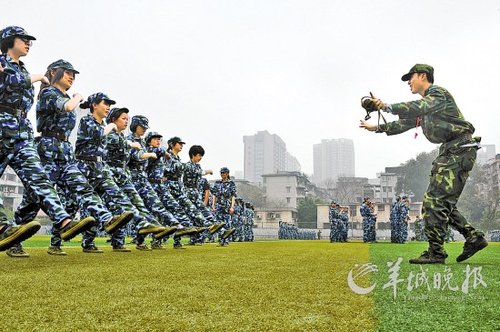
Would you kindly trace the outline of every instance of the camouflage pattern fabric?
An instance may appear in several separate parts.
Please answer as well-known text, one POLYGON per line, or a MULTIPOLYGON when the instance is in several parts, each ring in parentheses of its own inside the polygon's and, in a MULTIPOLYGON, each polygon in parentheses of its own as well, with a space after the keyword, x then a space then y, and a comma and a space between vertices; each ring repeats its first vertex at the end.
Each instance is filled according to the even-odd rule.
MULTIPOLYGON (((98 195, 94 191, 76 165, 71 144, 58 138, 43 136, 37 139, 37 149, 44 169, 50 180, 62 193, 61 197, 77 198, 77 206, 76 210, 70 203, 64 205, 67 211, 72 211, 74 215, 79 208, 83 217, 90 216, 103 223, 111 219, 112 215, 105 207, 98 195)), ((69 112, 64 109, 64 105, 70 97, 54 87, 50 86, 41 91, 37 105, 37 130, 43 133, 49 131, 69 136, 76 123, 76 116, 74 112, 69 112)), ((16 212, 14 218, 15 222, 19 224, 26 223, 34 219, 40 209, 39 199, 29 189, 24 192, 23 199, 16 212)), ((60 246, 62 241, 59 234, 54 235, 57 229, 53 229, 53 235, 50 242, 52 246, 60 246)))
POLYGON ((46 174, 34 145, 32 125, 26 116, 33 104, 34 90, 29 73, 22 62, 16 63, 7 55, 1 54, 0 62, 5 71, 0 74, 0 105, 9 109, 15 109, 23 114, 15 115, 0 110, 0 176, 2 176, 8 164, 15 171, 25 187, 29 189, 39 202, 41 207, 49 216, 54 223, 58 224, 69 217, 62 205, 56 191, 51 184, 46 174))
POLYGON ((360 213, 363 218, 362 224, 363 230, 363 241, 366 242, 375 242, 376 240, 376 230, 375 228, 376 218, 373 213, 372 209, 365 203, 363 203, 360 208, 360 213))
POLYGON ((133 222, 135 226, 134 234, 136 234, 136 244, 143 244, 144 242, 145 236, 137 234, 140 229, 152 224, 157 226, 158 222, 156 219, 145 206, 144 202, 136 190, 131 178, 131 175, 128 169, 125 165, 129 157, 131 148, 129 146, 123 134, 113 131, 107 135, 107 149, 106 160, 111 171, 114 181, 138 212, 134 217, 133 222))
MULTIPOLYGON (((77 166, 82 173, 87 179, 89 183, 101 198, 109 209, 114 215, 120 215, 129 211, 134 213, 134 220, 141 219, 139 212, 131 203, 128 198, 120 189, 113 178, 113 173, 104 161, 78 160, 77 166)), ((93 116, 90 114, 81 119, 77 133, 76 148, 76 158, 81 157, 88 158, 99 157, 103 158, 106 153, 106 138, 103 125, 97 122, 93 116)), ((111 243, 113 247, 120 247, 124 245, 125 233, 125 227, 121 227, 112 234, 111 243)), ((99 230, 95 227, 83 234, 82 247, 88 247, 93 245, 95 237, 99 230)))
POLYGON ((462 147, 462 145, 480 142, 480 137, 471 137, 475 129, 463 116, 450 93, 446 89, 432 84, 424 94, 422 99, 415 101, 391 104, 388 110, 399 116, 399 120, 381 125, 378 132, 384 132, 388 135, 398 134, 412 128, 417 124, 421 126, 424 134, 431 143, 442 143, 437 157, 433 162, 429 186, 423 198, 422 216, 425 221, 425 233, 429 242, 429 250, 438 256, 446 256, 443 245, 448 224, 461 233, 466 239, 476 235, 477 231, 471 226, 459 212, 456 207, 457 202, 476 159, 476 147, 462 147), (421 122, 416 122, 418 116, 421 122))

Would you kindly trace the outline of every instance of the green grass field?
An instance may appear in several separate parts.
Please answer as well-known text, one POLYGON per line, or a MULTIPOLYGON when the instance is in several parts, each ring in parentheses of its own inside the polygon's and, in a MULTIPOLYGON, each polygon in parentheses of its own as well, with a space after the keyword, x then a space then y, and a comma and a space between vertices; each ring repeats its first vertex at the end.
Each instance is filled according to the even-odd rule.
POLYGON ((176 251, 169 245, 165 251, 115 253, 100 238, 98 245, 105 250, 105 254, 83 254, 77 240, 65 245, 67 257, 54 257, 46 253, 48 236, 37 236, 24 243, 32 257, 25 259, 13 259, 2 253, 0 257, 0 295, 4 300, 1 331, 266 331, 493 331, 500 328, 500 244, 494 243, 468 261, 458 264, 453 260, 461 251, 462 243, 446 244, 449 257, 446 265, 425 266, 433 287, 433 276, 452 276, 446 287, 426 289, 424 283, 409 283, 414 288, 409 291, 407 280, 411 274, 425 275, 418 266, 407 264, 408 258, 418 255, 425 247, 425 243, 398 245, 387 243, 365 244, 358 242, 331 244, 326 241, 258 241, 254 243, 234 243, 223 249, 212 243, 176 251), (379 270, 354 280, 359 287, 377 286, 368 295, 357 295, 347 284, 348 273, 358 265, 369 262, 376 265, 379 270), (398 283, 395 299, 392 287, 382 288, 390 280, 387 263, 395 261, 403 257, 398 279, 406 281, 398 283), (470 275, 469 294, 464 294, 461 289, 466 268, 476 272, 474 279, 470 275), (473 280, 480 284, 473 288, 473 280))

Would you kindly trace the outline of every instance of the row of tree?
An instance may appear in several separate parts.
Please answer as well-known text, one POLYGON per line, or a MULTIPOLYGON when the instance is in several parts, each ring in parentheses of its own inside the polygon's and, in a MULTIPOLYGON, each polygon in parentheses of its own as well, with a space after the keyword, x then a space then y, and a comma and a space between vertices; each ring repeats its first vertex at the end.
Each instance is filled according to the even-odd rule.
MULTIPOLYGON (((474 226, 487 231, 496 229, 500 229, 499 193, 498 188, 494 186, 489 178, 487 165, 481 165, 477 163, 469 174, 469 178, 457 205, 459 210, 474 226)), ((432 162, 438 155, 437 149, 429 153, 421 153, 414 159, 409 160, 401 165, 401 177, 398 181, 396 188, 396 192, 410 191, 414 193, 416 199, 422 198, 427 189, 429 176, 432 166, 432 162)))

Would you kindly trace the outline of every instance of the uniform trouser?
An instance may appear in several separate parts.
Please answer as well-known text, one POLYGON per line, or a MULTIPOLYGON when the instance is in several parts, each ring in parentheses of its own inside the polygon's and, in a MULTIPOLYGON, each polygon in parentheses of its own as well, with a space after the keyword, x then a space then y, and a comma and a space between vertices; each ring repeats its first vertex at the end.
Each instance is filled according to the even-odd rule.
POLYGON ((174 216, 183 226, 187 227, 191 227, 192 225, 190 218, 187 215, 184 210, 172 195, 167 184, 165 183, 153 183, 152 186, 166 209, 171 212, 174 216))
POLYGON ((238 239, 238 240, 242 238, 243 226, 243 221, 240 215, 234 214, 232 220, 232 226, 236 229, 232 236, 232 240, 235 241, 238 239))
POLYGON ((179 222, 171 212, 167 210, 150 183, 144 174, 135 171, 131 171, 132 175, 132 181, 138 193, 142 199, 145 205, 160 221, 164 226, 173 226, 178 224, 179 222))
POLYGON ((135 227, 134 232, 137 245, 138 244, 144 244, 145 235, 139 235, 138 231, 142 228, 149 224, 158 224, 158 222, 154 216, 150 212, 145 205, 143 200, 136 190, 129 173, 126 169, 119 167, 110 167, 114 178, 115 182, 118 186, 128 198, 134 207, 138 210, 139 216, 134 218, 134 223, 135 227))
POLYGON ((222 207, 218 207, 216 210, 215 214, 218 221, 219 222, 224 222, 225 224, 223 228, 219 231, 219 241, 221 244, 230 242, 228 238, 224 239, 222 238, 222 234, 227 230, 231 229, 232 227, 232 217, 230 213, 229 212, 229 207, 226 208, 222 207))
POLYGON ((408 240, 407 239, 408 231, 407 233, 407 228, 408 226, 404 221, 400 220, 396 220, 391 226, 391 242, 396 243, 403 243, 408 240))
MULTIPOLYGON (((134 213, 134 219, 141 218, 137 209, 132 204, 128 198, 120 189, 113 179, 112 173, 108 166, 102 162, 86 161, 80 160, 77 164, 78 167, 95 191, 101 198, 109 209, 114 215, 120 215, 129 211, 134 213)), ((126 232, 125 227, 121 227, 111 235, 111 243, 113 247, 119 247, 124 245, 126 232)), ((82 247, 86 247, 92 244, 99 230, 96 226, 83 233, 82 247)))
POLYGON ((174 198, 180 205, 191 220, 196 226, 205 226, 205 219, 203 215, 188 197, 185 192, 183 184, 177 181, 169 181, 169 188, 171 193, 174 198))
POLYGON ((57 193, 47 176, 41 163, 40 158, 36 150, 32 139, 26 140, 18 140, 13 143, 6 139, 0 139, 0 176, 2 176, 8 164, 13 169, 23 183, 24 187, 30 191, 36 198, 39 202, 40 207, 50 218, 53 221, 55 228, 59 228, 59 224, 70 217, 64 209, 57 193))
POLYGON ((347 241, 348 235, 349 226, 349 222, 348 220, 344 220, 343 222, 344 226, 343 231, 343 241, 347 241))
MULTIPOLYGON (((101 223, 105 223, 111 219, 112 215, 106 208, 98 195, 94 193, 93 189, 78 168, 75 163, 64 161, 52 161, 41 159, 45 171, 53 185, 57 185, 58 189, 64 192, 64 197, 76 198, 77 203, 82 217, 92 216, 101 223)), ((14 219, 18 224, 27 223, 35 218, 40 208, 40 202, 30 189, 24 192, 23 199, 15 214, 14 219)), ((51 242, 51 246, 60 246, 62 242, 60 235, 57 229, 53 228, 51 242)))
MULTIPOLYGON (((215 216, 211 212, 207 206, 202 201, 200 193, 197 188, 185 187, 186 194, 188 198, 193 204, 199 212, 201 212, 204 218, 204 222, 201 226, 209 226, 215 222, 215 216)), ((191 242, 199 242, 203 243, 209 235, 208 230, 201 233, 191 236, 191 242)))
POLYGON ((444 254, 444 241, 448 224, 450 225, 463 235, 466 239, 475 234, 475 230, 460 213, 456 207, 457 202, 464 187, 470 171, 473 167, 476 159, 476 147, 462 148, 457 147, 442 151, 441 150, 438 156, 433 162, 433 166, 431 171, 430 182, 427 191, 424 195, 422 213, 425 224, 425 234, 428 239, 430 251, 439 254, 444 254))
POLYGON ((374 220, 370 218, 364 218, 362 223, 363 229, 363 241, 366 242, 372 242, 376 241, 376 239, 375 220, 374 220))

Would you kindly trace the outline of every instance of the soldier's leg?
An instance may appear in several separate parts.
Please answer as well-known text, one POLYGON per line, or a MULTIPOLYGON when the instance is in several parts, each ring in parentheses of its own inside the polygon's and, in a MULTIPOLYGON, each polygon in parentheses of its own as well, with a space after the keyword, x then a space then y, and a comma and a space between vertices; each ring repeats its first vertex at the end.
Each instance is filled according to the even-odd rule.
POLYGON ((434 162, 428 189, 424 196, 422 211, 425 224, 425 233, 428 239, 429 245, 429 249, 441 256, 445 256, 444 245, 448 222, 454 226, 460 232, 468 236, 474 230, 456 210, 456 203, 462 191, 469 172, 462 169, 461 160, 455 156, 441 155, 434 162))
POLYGON ((113 216, 110 211, 109 211, 88 181, 75 164, 68 164, 64 169, 58 183, 58 187, 64 187, 65 196, 69 198, 69 202, 72 206, 69 210, 73 210, 78 207, 82 216, 86 216, 89 215, 95 218, 99 223, 103 224, 109 221, 113 216), (74 193, 74 195, 66 196, 70 193, 74 193))
MULTIPOLYGON (((102 192, 101 197, 113 215, 120 215, 129 212, 133 212, 133 222, 137 224, 143 222, 143 218, 137 209, 132 204, 128 198, 120 189, 110 176, 104 176, 102 180, 99 183, 99 192, 102 192)), ((124 226, 116 230, 112 233, 112 239, 111 243, 114 249, 124 248, 125 242, 125 235, 126 237, 125 224, 124 226)))
POLYGON ((167 210, 154 189, 146 178, 136 177, 138 178, 134 178, 134 185, 139 195, 142 199, 145 205, 160 221, 164 226, 174 226, 180 223, 171 212, 167 210))
POLYGON ((12 160, 10 164, 22 182, 25 187, 29 187, 32 191, 39 199, 41 207, 44 211, 59 229, 61 224, 71 218, 64 209, 57 194, 42 165, 37 152, 33 146, 32 142, 27 141, 22 143, 20 143, 25 145, 19 149, 17 155, 12 160))
POLYGON ((184 210, 185 212, 193 222, 195 226, 200 227, 206 226, 205 225, 206 221, 205 220, 202 213, 198 210, 191 200, 189 200, 185 193, 181 191, 177 191, 173 196, 179 203, 184 210))
MULTIPOLYGON (((17 174, 25 186, 29 188, 39 200, 41 208, 50 217, 53 222, 52 233, 54 238, 50 241, 60 242, 63 238, 68 240, 92 226, 95 221, 92 217, 78 222, 72 221, 70 215, 65 211, 54 186, 54 182, 50 178, 51 174, 47 172, 40 159, 31 141, 22 141, 22 146, 11 163, 11 167, 15 170, 17 174)), ((56 168, 51 171, 57 176, 60 169, 56 168)))
POLYGON ((27 223, 35 219, 40 209, 40 200, 29 187, 24 189, 23 197, 21 202, 18 206, 14 214, 14 218, 13 219, 15 224, 20 225, 27 223))
POLYGON ((136 244, 142 248, 144 244, 145 236, 148 234, 158 234, 166 230, 166 228, 160 225, 157 219, 150 212, 146 206, 143 200, 137 191, 131 181, 127 178, 119 182, 119 185, 122 190, 139 212, 139 214, 142 218, 138 220, 135 220, 135 230, 136 238, 135 236, 136 244))

